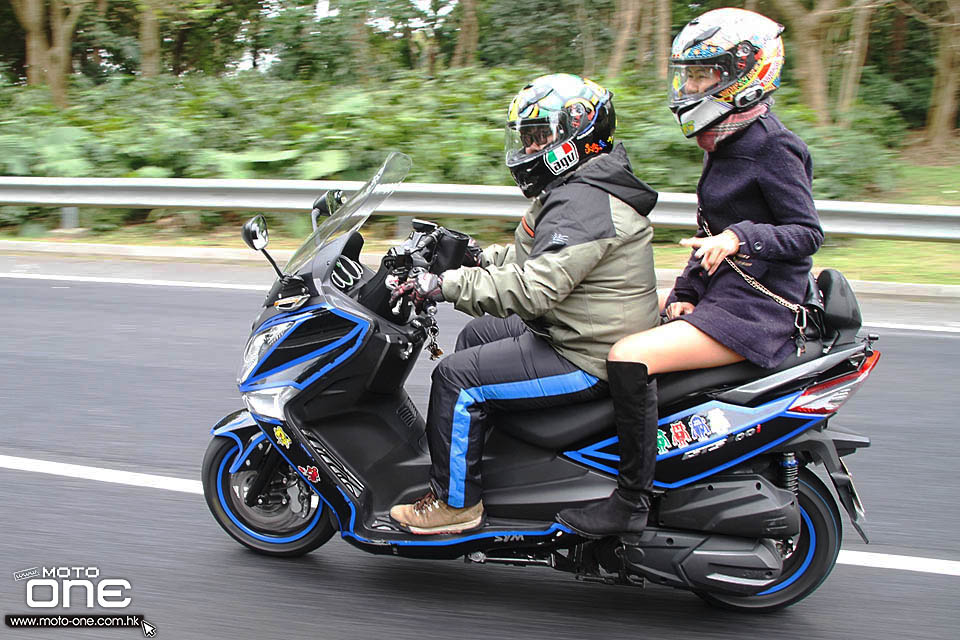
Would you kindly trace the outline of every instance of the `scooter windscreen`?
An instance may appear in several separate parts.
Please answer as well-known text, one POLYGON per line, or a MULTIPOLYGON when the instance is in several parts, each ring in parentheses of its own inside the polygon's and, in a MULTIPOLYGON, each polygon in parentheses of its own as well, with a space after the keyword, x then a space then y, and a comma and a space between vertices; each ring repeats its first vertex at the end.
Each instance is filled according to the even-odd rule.
MULTIPOLYGON (((375 175, 350 196, 348 200, 330 216, 324 219, 293 255, 283 269, 284 275, 294 275, 300 273, 322 251, 329 248, 329 253, 339 255, 334 245, 345 244, 353 232, 358 230, 378 207, 388 198, 407 175, 412 165, 411 159, 403 153, 393 152, 386 159, 375 175)), ((324 281, 327 280, 336 261, 332 261, 328 268, 314 273, 324 281)), ((326 298, 322 291, 321 297, 326 298)))

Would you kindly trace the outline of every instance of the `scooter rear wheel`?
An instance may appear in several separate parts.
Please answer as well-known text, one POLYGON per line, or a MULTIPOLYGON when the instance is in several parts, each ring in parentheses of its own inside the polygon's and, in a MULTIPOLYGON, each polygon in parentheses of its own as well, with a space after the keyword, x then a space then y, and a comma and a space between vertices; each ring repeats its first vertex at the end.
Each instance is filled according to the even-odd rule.
POLYGON ((749 596, 736 596, 702 592, 696 592, 705 601, 721 608, 758 613, 772 612, 794 604, 814 592, 827 577, 835 564, 840 548, 842 537, 842 529, 838 508, 830 492, 814 473, 804 468, 800 476, 798 499, 801 512, 801 530, 799 536, 794 539, 792 552, 784 560, 783 572, 778 581, 757 595, 749 596))
MULTIPOLYGON (((234 438, 216 437, 209 444, 203 461, 202 478, 206 502, 215 519, 228 534, 243 545, 261 554, 283 557, 294 557, 306 554, 327 542, 336 531, 330 512, 322 501, 284 461, 276 467, 269 482, 269 491, 280 498, 261 505, 247 506, 244 499, 246 492, 259 472, 259 464, 245 465, 231 473, 233 462, 251 446, 270 447, 269 442, 256 442, 259 431, 252 431, 240 440, 245 444, 242 448, 234 438)), ((258 463, 267 459, 261 454, 257 459, 258 463)))

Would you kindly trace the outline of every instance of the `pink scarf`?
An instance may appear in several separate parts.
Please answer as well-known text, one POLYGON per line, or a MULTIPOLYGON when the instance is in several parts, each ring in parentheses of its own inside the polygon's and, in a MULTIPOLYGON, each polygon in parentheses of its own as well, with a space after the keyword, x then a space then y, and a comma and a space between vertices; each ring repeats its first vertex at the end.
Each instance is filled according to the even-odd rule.
POLYGON ((698 145, 707 152, 713 152, 719 143, 737 132, 742 130, 751 124, 757 119, 769 111, 770 105, 766 102, 762 102, 745 111, 732 113, 723 120, 700 132, 696 135, 698 145))

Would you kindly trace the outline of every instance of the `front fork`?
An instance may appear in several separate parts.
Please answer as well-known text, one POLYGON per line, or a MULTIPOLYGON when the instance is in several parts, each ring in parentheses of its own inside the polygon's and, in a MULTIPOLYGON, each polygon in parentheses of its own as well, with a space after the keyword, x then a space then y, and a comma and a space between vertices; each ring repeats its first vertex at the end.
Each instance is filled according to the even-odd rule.
POLYGON ((260 470, 249 488, 244 499, 245 504, 249 507, 254 507, 261 503, 264 491, 279 467, 286 462, 266 436, 254 437, 248 446, 246 440, 250 438, 248 432, 262 432, 261 427, 246 410, 240 410, 224 416, 211 430, 211 434, 215 437, 230 437, 236 441, 240 452, 230 471, 235 472, 248 460, 253 452, 254 446, 258 444, 268 446, 259 466, 260 470))
POLYGON ((252 507, 262 503, 263 499, 262 494, 269 482, 280 465, 286 463, 273 446, 270 446, 261 463, 259 472, 253 481, 246 494, 244 501, 248 507, 252 507))

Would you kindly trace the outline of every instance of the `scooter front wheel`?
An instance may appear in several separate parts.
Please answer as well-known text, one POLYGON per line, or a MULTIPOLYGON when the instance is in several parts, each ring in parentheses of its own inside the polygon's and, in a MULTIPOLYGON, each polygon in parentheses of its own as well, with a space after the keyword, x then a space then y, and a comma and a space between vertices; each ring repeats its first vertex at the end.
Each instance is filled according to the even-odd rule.
POLYGON ((822 583, 833 569, 840 549, 842 532, 839 511, 828 489, 811 471, 804 469, 800 476, 798 498, 801 517, 801 530, 799 535, 789 542, 784 561, 783 573, 775 583, 760 593, 752 596, 734 596, 703 592, 696 594, 709 603, 723 608, 758 613, 767 613, 790 606, 814 592, 822 583))
POLYGON ((283 557, 294 557, 304 555, 326 543, 337 530, 329 511, 320 499, 290 467, 285 460, 273 466, 273 470, 261 494, 265 498, 252 506, 247 505, 245 499, 248 491, 262 470, 269 471, 270 445, 258 431, 251 431, 242 448, 234 438, 216 437, 209 444, 203 461, 202 478, 206 502, 215 519, 228 534, 243 545, 261 554, 283 557), (246 452, 248 456, 243 465, 231 473, 234 461, 246 452))

